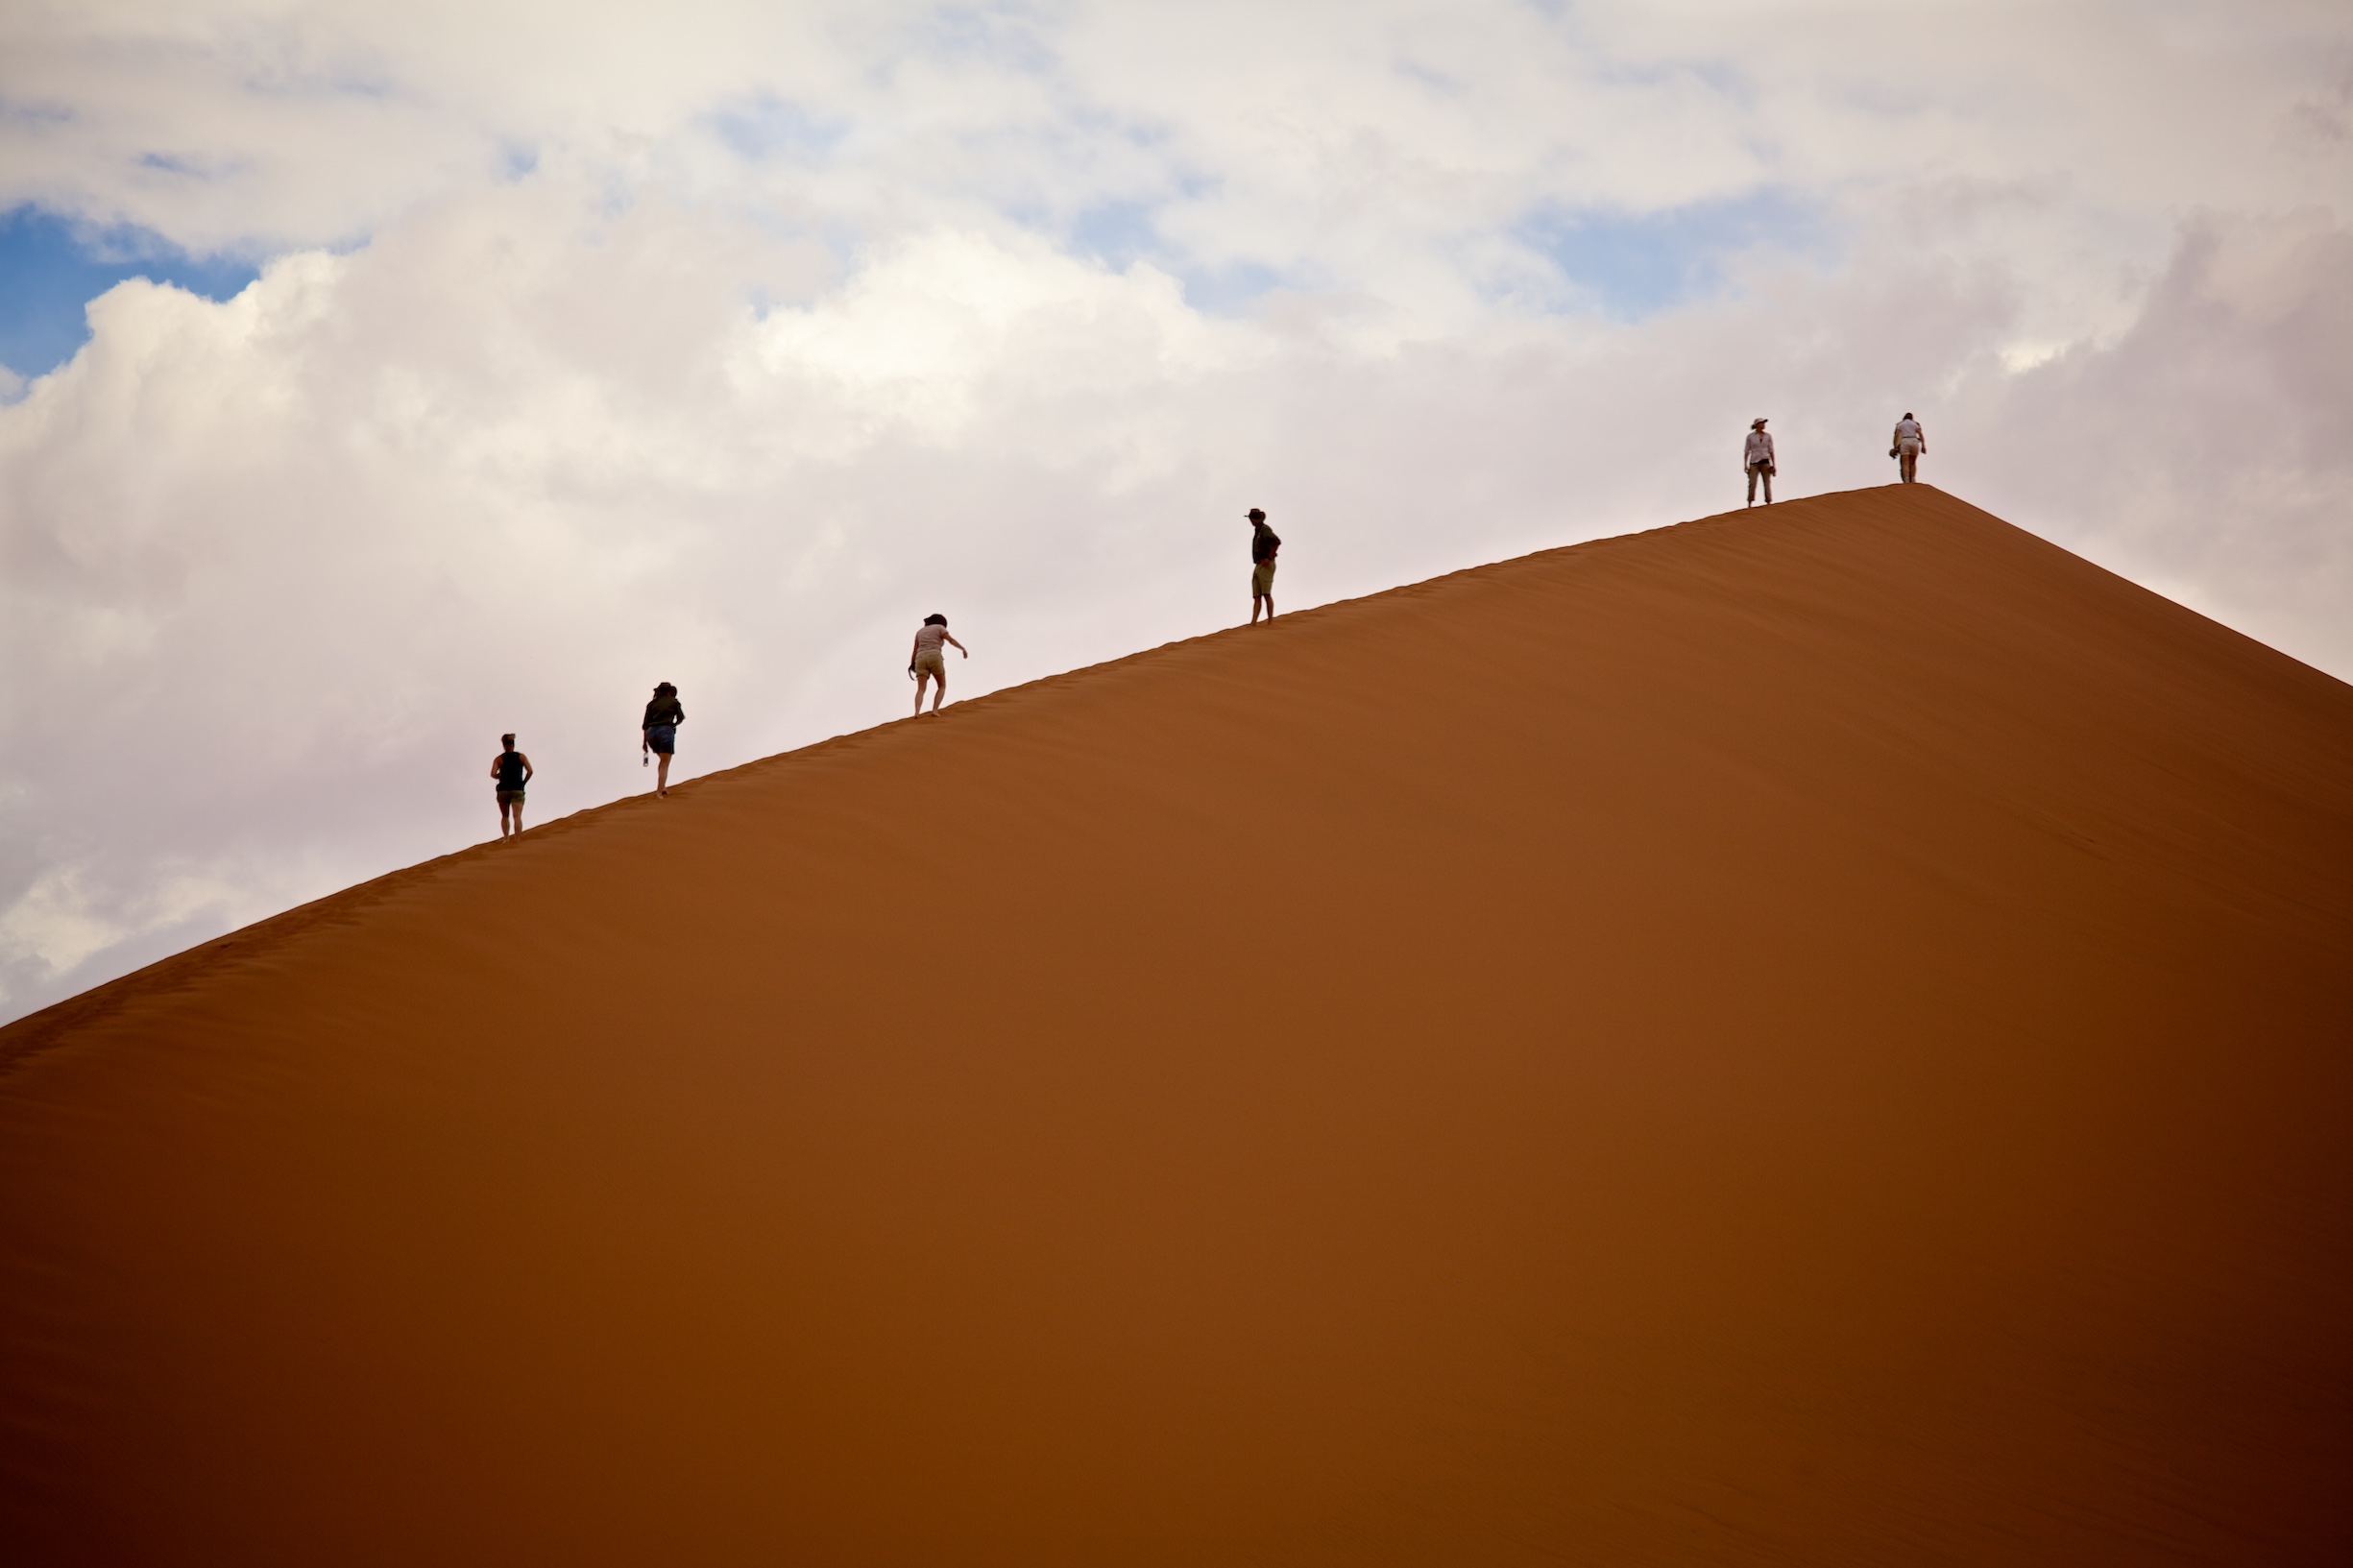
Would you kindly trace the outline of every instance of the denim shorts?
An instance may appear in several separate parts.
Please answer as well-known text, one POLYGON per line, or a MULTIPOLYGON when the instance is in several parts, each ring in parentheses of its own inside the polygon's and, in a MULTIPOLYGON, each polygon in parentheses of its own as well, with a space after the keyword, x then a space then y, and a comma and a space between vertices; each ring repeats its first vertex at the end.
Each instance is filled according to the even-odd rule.
POLYGON ((673 755, 675 748, 675 727, 671 725, 655 725, 647 728, 644 733, 646 740, 652 751, 665 756, 673 755))

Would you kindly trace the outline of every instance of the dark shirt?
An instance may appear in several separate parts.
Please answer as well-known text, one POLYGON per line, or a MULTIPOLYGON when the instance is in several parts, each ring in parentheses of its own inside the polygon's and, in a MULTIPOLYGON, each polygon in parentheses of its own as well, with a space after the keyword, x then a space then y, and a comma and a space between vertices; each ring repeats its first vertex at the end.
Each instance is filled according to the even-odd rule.
POLYGON ((681 702, 675 695, 652 699, 645 709, 642 728, 649 729, 658 726, 675 726, 682 723, 685 715, 681 702))
POLYGON ((524 788, 524 758, 518 752, 505 752, 498 760, 497 788, 501 791, 517 791, 524 788))
POLYGON ((1254 564, 1261 563, 1273 557, 1281 543, 1279 537, 1266 523, 1255 524, 1251 546, 1251 559, 1254 564))

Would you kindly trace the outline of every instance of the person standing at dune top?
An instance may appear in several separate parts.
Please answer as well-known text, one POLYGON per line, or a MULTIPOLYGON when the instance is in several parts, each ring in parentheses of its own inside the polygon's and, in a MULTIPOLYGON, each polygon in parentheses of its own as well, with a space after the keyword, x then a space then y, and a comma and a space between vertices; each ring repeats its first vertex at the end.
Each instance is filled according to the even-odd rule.
POLYGON ((1761 417, 1754 420, 1746 438, 1744 449, 1744 468, 1748 477, 1747 505, 1756 505, 1759 481, 1762 479, 1765 504, 1772 504, 1772 480, 1777 470, 1773 438, 1765 430, 1767 420, 1761 417))
POLYGON ((1267 523, 1265 511, 1254 507, 1245 514, 1253 530, 1250 549, 1252 565, 1251 584, 1252 601, 1250 623, 1257 624, 1262 603, 1269 624, 1274 617, 1275 610, 1272 591, 1281 540, 1267 523))
POLYGON ((1901 483, 1915 483, 1917 459, 1925 453, 1925 430, 1910 412, 1906 411, 1894 428, 1890 456, 1899 459, 1901 483))
POLYGON ((935 715, 945 693, 946 678, 943 644, 956 647, 961 656, 968 659, 969 651, 949 633, 947 619, 943 615, 934 614, 927 616, 915 635, 909 670, 915 675, 917 688, 914 703, 914 716, 922 716, 926 681, 936 682, 932 710, 935 715))
POLYGON ((494 758, 490 772, 496 782, 496 796, 499 810, 500 836, 519 835, 523 828, 522 818, 526 785, 534 771, 526 755, 516 749, 516 735, 510 733, 501 736, 502 751, 494 758))
POLYGON ((643 752, 648 757, 660 759, 657 773, 657 797, 666 799, 667 776, 675 750, 676 730, 684 721, 685 715, 675 686, 664 681, 657 686, 642 718, 643 752))

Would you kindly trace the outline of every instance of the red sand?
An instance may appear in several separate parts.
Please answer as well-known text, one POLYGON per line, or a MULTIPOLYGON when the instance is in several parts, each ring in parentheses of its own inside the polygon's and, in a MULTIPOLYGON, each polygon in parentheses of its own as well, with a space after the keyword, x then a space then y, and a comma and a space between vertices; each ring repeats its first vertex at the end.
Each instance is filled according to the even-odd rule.
POLYGON ((2353 1536, 2353 690, 1926 487, 1887 487, 1556 551, 1151 652, 635 799, 383 879, 209 945, 0 1031, 0 1534, 12 1562, 1078 1564, 2347 1561, 2353 1536))

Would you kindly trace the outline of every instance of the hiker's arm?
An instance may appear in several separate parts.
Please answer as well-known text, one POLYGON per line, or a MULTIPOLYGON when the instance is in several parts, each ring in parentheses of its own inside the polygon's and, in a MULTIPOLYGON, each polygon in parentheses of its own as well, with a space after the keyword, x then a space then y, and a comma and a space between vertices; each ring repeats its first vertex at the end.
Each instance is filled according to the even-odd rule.
POLYGON ((944 640, 957 647, 962 656, 968 658, 969 654, 968 649, 952 636, 943 634, 944 640))
POLYGON ((524 756, 522 760, 524 770, 523 781, 526 785, 534 775, 535 771, 528 758, 524 756))

